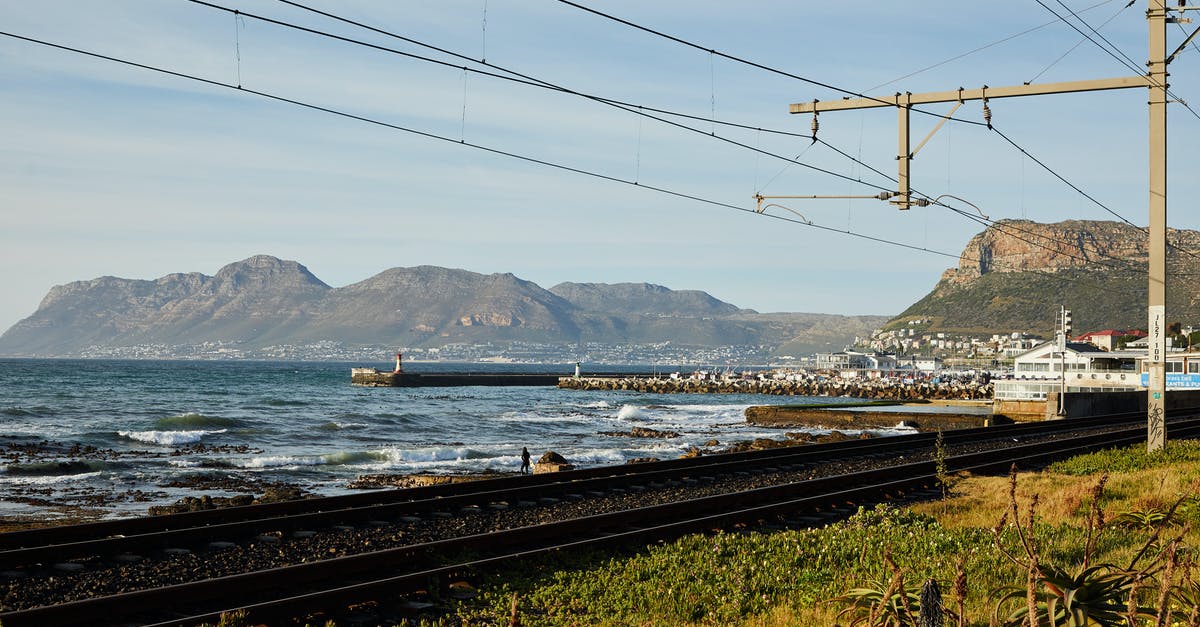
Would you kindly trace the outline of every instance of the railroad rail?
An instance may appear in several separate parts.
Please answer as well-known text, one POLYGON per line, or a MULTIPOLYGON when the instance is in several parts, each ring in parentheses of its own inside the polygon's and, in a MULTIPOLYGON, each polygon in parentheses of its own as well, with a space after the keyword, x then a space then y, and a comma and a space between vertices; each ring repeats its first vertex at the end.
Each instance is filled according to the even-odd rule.
MULTIPOLYGON (((880 438, 794 446, 683 459, 581 469, 568 472, 513 476, 403 489, 372 490, 354 494, 118 520, 0 533, 0 572, 28 562, 70 559, 73 552, 88 555, 103 551, 99 544, 107 542, 115 550, 141 550, 165 543, 205 542, 228 535, 234 524, 245 523, 246 536, 255 534, 264 528, 287 528, 318 524, 350 524, 387 515, 405 515, 461 503, 524 500, 575 493, 587 489, 602 490, 693 475, 717 475, 748 471, 761 471, 762 467, 813 464, 828 460, 868 456, 892 456, 912 451, 929 450, 938 436, 934 433, 918 433, 880 438), (291 517, 297 524, 281 524, 291 517)), ((943 433, 944 445, 1002 439, 1038 437, 1089 428, 1103 428, 1145 421, 1140 414, 1117 414, 1098 417, 953 430, 943 433)))
MULTIPOLYGON (((223 611, 246 608, 253 620, 270 622, 334 607, 413 592, 454 573, 482 569, 547 552, 647 541, 733 525, 786 518, 796 523, 851 506, 912 494, 936 485, 935 462, 930 459, 857 472, 481 534, 439 540, 217 578, 0 613, 4 625, 93 624, 96 616, 140 624, 190 624, 215 621, 223 611)), ((37 563, 199 543, 274 530, 285 531, 409 516, 453 515, 479 507, 515 504, 555 491, 567 498, 582 498, 608 490, 705 479, 720 474, 776 471, 851 456, 896 456, 915 450, 929 451, 936 435, 918 435, 797 447, 628 466, 389 491, 242 508, 229 520, 208 512, 115 522, 1 535, 0 570, 37 563)), ((1027 468, 1081 452, 1145 441, 1145 426, 1132 416, 1113 416, 1084 421, 1067 421, 946 432, 946 444, 972 438, 1032 439, 1057 432, 1061 438, 948 457, 945 461, 950 471, 1004 472, 1014 463, 1027 468), (1083 435, 1065 435, 1086 425, 1094 431, 1083 435)), ((1172 418, 1170 427, 1175 438, 1200 435, 1200 418, 1172 418)))

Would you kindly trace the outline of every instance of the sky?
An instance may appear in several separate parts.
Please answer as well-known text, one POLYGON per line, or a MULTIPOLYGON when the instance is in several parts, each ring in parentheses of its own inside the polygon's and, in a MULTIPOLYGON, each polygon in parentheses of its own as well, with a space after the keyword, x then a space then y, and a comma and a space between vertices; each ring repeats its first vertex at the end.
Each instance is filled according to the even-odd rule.
MULTIPOLYGON (((644 282, 699 291, 756 311, 895 315, 926 294, 984 224, 963 214, 1051 222, 1071 219, 1148 221, 1147 110, 1145 89, 991 100, 993 132, 984 127, 981 102, 967 101, 914 157, 912 188, 962 211, 933 206, 903 211, 876 199, 777 199, 760 215, 753 196, 867 196, 896 185, 897 115, 889 108, 822 113, 816 145, 809 138, 812 115, 789 113, 788 104, 820 100, 1128 76, 1144 72, 1147 49, 1146 2, 1051 0, 873 2, 854 4, 804 1, 579 1, 626 23, 552 0, 308 0, 299 6, 272 0, 213 0, 217 8, 185 0, 43 0, 0 5, 0 332, 33 313, 51 286, 106 276, 151 280, 175 272, 214 274, 225 265, 262 253, 299 262, 332 287, 354 284, 389 268, 432 265, 514 275, 548 288, 560 282, 644 282), (175 73, 165 73, 11 37, 17 35, 175 73), (489 76, 512 71, 543 87, 489 76), (369 26, 373 31, 309 11, 304 6, 369 26), (345 41, 265 21, 261 17, 354 41, 345 41)), ((1168 225, 1196 230, 1200 116, 1179 102, 1169 106, 1168 225)), ((1189 45, 1170 65, 1172 95, 1200 112, 1200 49, 1189 45)), ((951 108, 939 103, 911 116, 914 147, 951 108)), ((1167 50, 1174 50, 1196 26, 1171 25, 1167 50)))

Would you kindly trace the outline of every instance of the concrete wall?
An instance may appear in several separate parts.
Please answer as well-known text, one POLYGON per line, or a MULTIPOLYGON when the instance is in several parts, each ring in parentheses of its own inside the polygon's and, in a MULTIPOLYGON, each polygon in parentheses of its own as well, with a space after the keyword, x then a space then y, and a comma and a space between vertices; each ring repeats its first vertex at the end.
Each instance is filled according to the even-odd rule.
MULTIPOLYGON (((1147 411, 1147 392, 1143 390, 1126 392, 1068 392, 1065 396, 1065 417, 1082 417, 1111 414, 1147 411)), ((1058 418, 1059 392, 1048 393, 1047 401, 1017 401, 996 399, 993 404, 993 415, 1004 416, 1016 421, 1032 421, 1058 418)), ((1190 408, 1200 408, 1200 390, 1179 390, 1166 392, 1167 410, 1190 408)))
MULTIPOLYGON (((993 403, 993 415, 1005 417, 1011 420, 1020 422, 1044 420, 1046 417, 1048 402, 1039 400, 1011 400, 995 399, 993 403)), ((1057 399, 1054 404, 1057 406, 1057 399)))
MULTIPOLYGON (((1065 417, 1089 416, 1132 412, 1147 412, 1147 391, 1142 391, 1102 393, 1086 392, 1068 392, 1065 396, 1065 417)), ((1200 408, 1200 390, 1178 390, 1166 392, 1166 407, 1168 411, 1176 409, 1200 408)), ((1047 411, 1052 414, 1057 407, 1058 401, 1057 394, 1051 394, 1047 401, 1047 411)))

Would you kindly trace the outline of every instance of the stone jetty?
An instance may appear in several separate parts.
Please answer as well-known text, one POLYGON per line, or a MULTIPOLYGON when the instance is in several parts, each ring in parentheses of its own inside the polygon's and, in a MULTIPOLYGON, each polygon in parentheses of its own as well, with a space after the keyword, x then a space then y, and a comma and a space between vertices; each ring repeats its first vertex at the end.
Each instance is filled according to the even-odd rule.
POLYGON ((991 400, 992 388, 990 381, 972 377, 904 378, 845 378, 802 373, 774 373, 768 372, 749 376, 716 378, 710 377, 622 377, 618 378, 574 377, 562 377, 557 384, 559 388, 582 390, 624 390, 648 393, 695 393, 722 394, 737 393, 779 395, 846 397, 904 401, 933 400, 991 400))

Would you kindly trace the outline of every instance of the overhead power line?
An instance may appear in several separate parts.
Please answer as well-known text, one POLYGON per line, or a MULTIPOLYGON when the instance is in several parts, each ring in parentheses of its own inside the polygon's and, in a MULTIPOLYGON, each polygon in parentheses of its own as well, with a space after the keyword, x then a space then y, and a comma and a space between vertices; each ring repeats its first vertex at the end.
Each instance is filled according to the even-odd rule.
MULTIPOLYGON (((898 82, 912 77, 995 46, 1058 23, 1059 20, 1052 20, 991 42, 925 67, 865 90, 869 92, 898 82)), ((1105 4, 1110 4, 1114 0, 1103 0, 1081 10, 1081 13, 1089 11, 1105 4)), ((1130 0, 1126 7, 1131 6, 1134 0, 1130 0)))
MULTIPOLYGON (((870 96, 851 90, 782 70, 713 49, 624 19, 577 3, 570 0, 556 0, 561 3, 612 21, 631 27, 703 52, 765 71, 842 93, 877 102, 890 107, 897 106, 896 103, 870 96)), ((983 122, 945 116, 912 106, 911 111, 939 118, 943 118, 968 124, 983 126, 983 122)))
MULTIPOLYGON (((802 82, 816 85, 825 88, 856 96, 865 100, 879 102, 889 107, 897 107, 896 102, 884 100, 880 98, 859 94, 859 92, 826 83, 813 79, 765 65, 759 62, 747 60, 735 55, 727 54, 691 41, 657 30, 612 15, 578 3, 570 0, 557 0, 563 4, 574 7, 582 11, 594 14, 597 16, 628 26, 633 29, 639 30, 681 44, 686 47, 693 48, 712 55, 717 55, 729 60, 739 62, 742 64, 757 68, 764 71, 799 80, 802 82)), ((1125 217, 1117 213, 1087 193, 1081 190, 1079 186, 1072 183, 1065 177, 1061 174, 1056 172, 1051 168, 1045 162, 1034 157, 1030 150, 1026 149, 1012 139, 997 131, 1012 147, 1034 160, 1047 172, 1051 173, 1056 178, 1076 192, 1083 196, 1118 219, 1131 225, 1136 226, 1125 217)), ((952 121, 957 121, 961 123, 979 126, 987 126, 992 130, 996 130, 994 124, 988 123, 980 123, 980 121, 949 117, 932 112, 925 111, 917 107, 910 107, 910 111, 930 115, 939 119, 943 118, 952 121)), ((873 172, 879 173, 875 168, 871 168, 853 157, 840 151, 838 152, 863 166, 868 167, 873 172)), ((1134 73, 1141 77, 1143 73, 1138 68, 1134 67, 1134 73)), ((1192 255, 1192 252, 1180 249, 1176 246, 1170 245, 1188 255, 1192 255)), ((1068 23, 1070 25, 1086 37, 1088 36, 1073 25, 1068 23)), ((1067 22, 1060 16, 1051 10, 1057 18, 1067 22)), ((896 179, 888 177, 889 180, 895 181, 896 179)), ((1042 0, 1038 0, 1039 4, 1042 4, 1042 0)), ((1186 108, 1188 103, 1183 103, 1186 108)), ((1120 61, 1120 57, 1116 60, 1120 61)))
POLYGON ((444 136, 270 93, 177 71, 128 60, 21 35, 0 31, 0 35, 27 42, 123 65, 239 92, 307 109, 447 143, 466 147, 538 165, 612 182, 624 184, 691 201, 805 226, 826 232, 837 233, 867 241, 958 260, 979 263, 980 259, 964 254, 956 254, 838 228, 818 224, 806 219, 797 219, 769 213, 760 213, 755 210, 663 187, 641 184, 637 182, 496 148, 444 136))
POLYGON ((201 0, 187 0, 195 4, 307 33, 324 37, 454 69, 584 98, 681 129, 834 177, 877 188, 882 191, 887 188, 851 176, 803 162, 702 129, 652 115, 647 111, 752 130, 758 130, 809 139, 813 136, 713 120, 709 118, 674 112, 587 94, 475 59, 413 39, 349 20, 287 0, 279 0, 285 3, 405 41, 473 62, 495 68, 513 75, 509 76, 453 64, 440 60, 295 24, 218 5, 201 0))
POLYGON ((204 84, 236 91, 308 109, 452 144, 471 148, 559 170, 644 189, 683 199, 806 226, 820 230, 848 235, 857 238, 898 247, 957 259, 959 255, 906 243, 815 223, 811 221, 764 213, 736 205, 662 187, 644 184, 639 182, 525 155, 493 147, 452 138, 437 134, 275 94, 181 72, 12 33, 0 31, 0 35, 23 41, 204 84))
MULTIPOLYGON (((432 50, 463 60, 491 67, 513 76, 505 76, 450 64, 446 62, 357 40, 278 20, 239 11, 200 0, 188 0, 193 3, 293 29, 412 58, 525 85, 543 88, 580 97, 616 107, 622 110, 736 145, 743 148, 853 182, 871 186, 883 191, 887 188, 867 183, 860 179, 813 166, 785 156, 772 153, 697 128, 679 124, 646 114, 645 110, 700 121, 714 121, 709 118, 679 113, 587 94, 561 86, 539 78, 462 54, 457 52, 325 11, 314 8, 293 0, 278 0, 284 4, 320 15, 324 17, 432 50)), ((896 182, 895 178, 887 175, 866 163, 827 142, 808 135, 768 130, 781 134, 804 137, 819 142, 845 158, 860 165, 892 182, 896 182)), ((754 130, 767 130, 752 126, 725 122, 717 122, 725 125, 754 130)), ((1023 152, 1027 152, 1010 140, 1011 144, 1023 152)))

